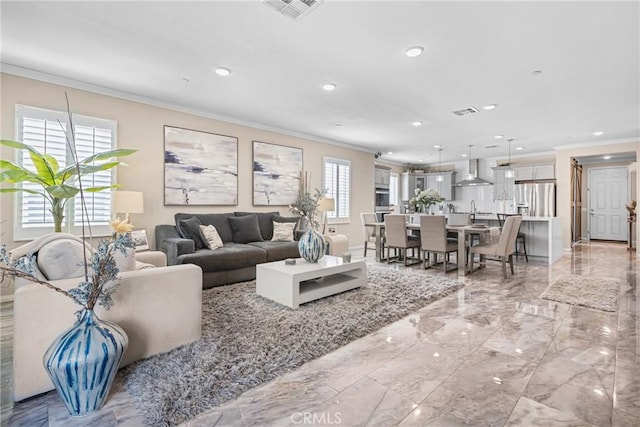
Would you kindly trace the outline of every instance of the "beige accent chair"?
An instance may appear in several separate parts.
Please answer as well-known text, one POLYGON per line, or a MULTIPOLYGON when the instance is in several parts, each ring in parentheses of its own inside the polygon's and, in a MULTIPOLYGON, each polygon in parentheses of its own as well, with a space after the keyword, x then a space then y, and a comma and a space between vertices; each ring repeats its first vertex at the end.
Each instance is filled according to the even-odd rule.
MULTIPOLYGON (((376 249, 375 226, 366 226, 365 224, 378 222, 376 214, 372 212, 367 212, 365 213, 360 213, 361 225, 364 238, 364 256, 366 259, 367 253, 367 249, 376 249), (369 247, 372 243, 373 247, 369 247)), ((385 254, 384 253, 384 236, 382 236, 381 241, 381 253, 385 254)))
POLYGON ((424 215, 420 217, 420 231, 421 249, 423 256, 425 269, 435 266, 437 263, 438 254, 443 254, 443 270, 445 273, 451 270, 457 269, 457 265, 451 263, 451 268, 448 268, 450 252, 457 253, 458 246, 456 240, 452 241, 447 238, 446 221, 445 217, 440 215, 424 215), (431 263, 431 254, 434 253, 434 263, 431 263))
POLYGON ((405 266, 420 263, 420 238, 408 234, 406 224, 406 216, 397 214, 389 214, 385 216, 385 226, 386 246, 389 253, 387 256, 388 263, 392 262, 390 251, 393 248, 399 250, 405 266), (408 249, 418 249, 418 254, 417 258, 411 258, 414 262, 408 263, 408 249))
MULTIPOLYGON (((120 288, 113 294, 114 306, 108 311, 96 306, 95 311, 99 318, 115 322, 125 330, 129 339, 129 344, 120 367, 136 361, 200 339, 201 335, 202 300, 202 269, 194 264, 166 266, 166 256, 163 252, 150 251, 135 254, 137 261, 154 265, 156 267, 120 272, 120 288)), ((41 285, 19 279, 16 283, 14 302, 13 377, 13 397, 16 402, 54 388, 43 366, 43 355, 55 338, 72 326, 76 318, 74 313, 80 309, 72 300, 41 285)), ((14 260, 28 253, 35 253, 46 243, 52 240, 65 238, 83 242, 78 237, 64 233, 56 233, 45 239, 38 239, 12 251, 11 255, 14 260)), ((78 286, 79 278, 51 280, 49 282, 65 290, 78 286)))
POLYGON ((511 216, 506 218, 499 238, 497 242, 483 243, 470 247, 470 270, 473 271, 473 266, 475 254, 480 254, 480 262, 483 267, 486 263, 486 256, 496 257, 502 264, 503 279, 507 279, 506 263, 508 259, 510 265, 511 275, 515 274, 513 263, 513 255, 515 248, 515 242, 522 219, 522 216, 511 216))

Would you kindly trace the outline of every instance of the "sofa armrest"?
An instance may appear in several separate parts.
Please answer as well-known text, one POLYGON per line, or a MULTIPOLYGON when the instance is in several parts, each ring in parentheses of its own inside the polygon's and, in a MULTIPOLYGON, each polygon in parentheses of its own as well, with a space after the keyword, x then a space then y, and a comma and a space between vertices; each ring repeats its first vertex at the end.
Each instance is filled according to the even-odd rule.
POLYGON ((174 265, 178 264, 178 256, 195 252, 195 244, 192 240, 181 238, 177 231, 175 226, 171 225, 159 225, 155 227, 156 247, 159 250, 165 253, 167 257, 167 265, 174 265))
POLYGON ((137 261, 148 264, 152 264, 156 267, 163 267, 167 266, 167 258, 166 254, 160 251, 148 251, 144 252, 137 252, 135 256, 137 261))

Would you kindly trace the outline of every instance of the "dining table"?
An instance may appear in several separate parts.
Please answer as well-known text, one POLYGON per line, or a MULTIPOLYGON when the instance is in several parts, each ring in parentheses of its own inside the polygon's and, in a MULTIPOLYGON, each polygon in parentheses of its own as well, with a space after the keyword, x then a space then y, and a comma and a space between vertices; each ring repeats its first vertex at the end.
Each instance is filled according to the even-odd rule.
MULTIPOLYGON (((466 255, 467 247, 471 235, 480 235, 481 239, 489 236, 491 229, 486 226, 472 224, 459 226, 455 225, 446 225, 446 231, 457 232, 457 238, 458 244, 457 257, 456 261, 459 275, 464 276, 470 273, 470 267, 466 255)), ((382 240, 382 236, 385 226, 385 222, 373 222, 369 223, 365 223, 365 226, 375 228, 376 249, 375 253, 377 262, 381 262, 385 260, 381 244, 382 240)), ((408 231, 420 231, 420 223, 415 223, 407 222, 406 226, 408 231)))

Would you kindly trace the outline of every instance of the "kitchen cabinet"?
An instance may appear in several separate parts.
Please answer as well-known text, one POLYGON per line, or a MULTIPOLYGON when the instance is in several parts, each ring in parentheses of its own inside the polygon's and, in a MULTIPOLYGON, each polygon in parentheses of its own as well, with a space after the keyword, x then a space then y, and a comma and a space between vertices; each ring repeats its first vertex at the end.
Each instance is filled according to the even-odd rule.
POLYGON ((379 184, 385 186, 389 186, 390 184, 390 168, 378 166, 375 166, 375 184, 377 185, 379 184))
POLYGON ((436 190, 448 201, 453 200, 453 187, 455 171, 447 171, 440 173, 435 173, 417 174, 409 172, 402 173, 401 184, 401 194, 402 200, 407 201, 415 196, 415 189, 418 188, 422 190, 429 188, 436 190), (443 175, 443 182, 437 182, 437 176, 443 175))
POLYGON ((401 176, 401 201, 409 201, 415 195, 416 181, 416 175, 412 173, 408 172, 404 172, 401 176))
POLYGON ((455 172, 451 171, 439 173, 431 173, 427 174, 427 188, 435 189, 437 191, 444 197, 447 202, 453 200, 453 194, 454 189, 453 185, 455 172), (443 176, 443 182, 438 182, 438 176, 443 176))
POLYGON ((497 167, 493 168, 494 176, 493 197, 494 201, 499 200, 514 200, 514 187, 515 181, 514 177, 507 177, 506 171, 510 168, 504 167, 497 167))
POLYGON ((516 181, 544 180, 547 179, 555 179, 555 164, 542 164, 540 165, 535 165, 523 166, 515 167, 515 177, 516 181))

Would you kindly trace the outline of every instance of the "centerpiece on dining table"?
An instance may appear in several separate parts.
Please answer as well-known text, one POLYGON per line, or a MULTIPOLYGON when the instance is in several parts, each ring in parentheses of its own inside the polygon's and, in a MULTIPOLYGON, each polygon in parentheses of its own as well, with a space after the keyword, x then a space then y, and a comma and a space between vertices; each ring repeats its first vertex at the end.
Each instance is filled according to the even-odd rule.
POLYGON ((410 205, 414 208, 416 212, 428 213, 430 207, 439 203, 445 200, 445 197, 439 194, 436 190, 432 189, 428 189, 422 190, 416 187, 415 192, 415 196, 410 201, 410 205))

